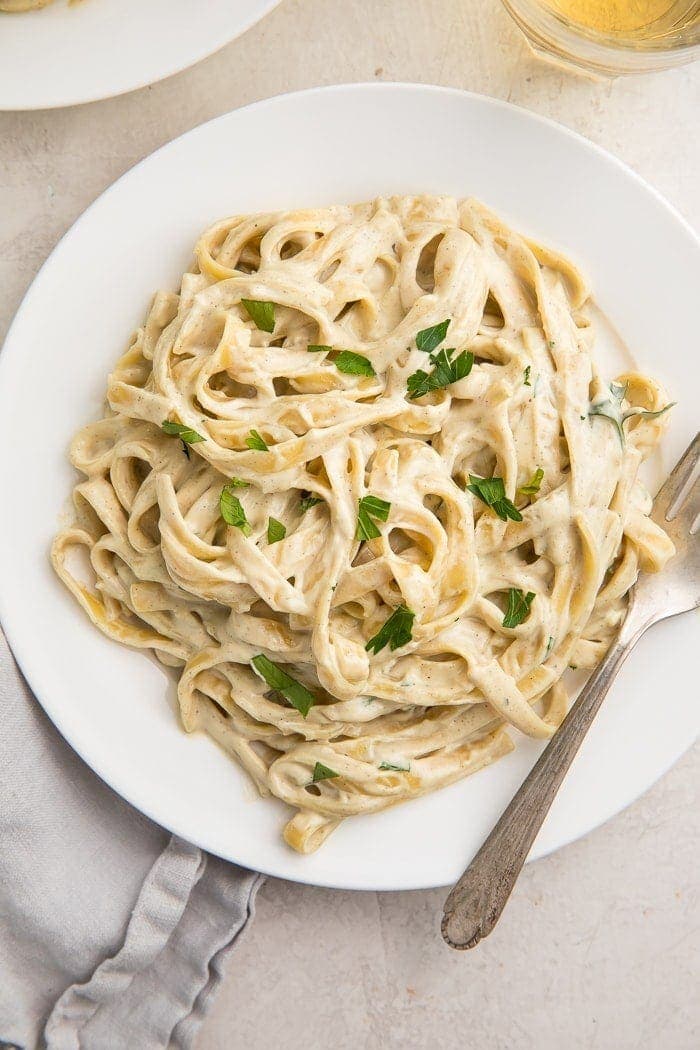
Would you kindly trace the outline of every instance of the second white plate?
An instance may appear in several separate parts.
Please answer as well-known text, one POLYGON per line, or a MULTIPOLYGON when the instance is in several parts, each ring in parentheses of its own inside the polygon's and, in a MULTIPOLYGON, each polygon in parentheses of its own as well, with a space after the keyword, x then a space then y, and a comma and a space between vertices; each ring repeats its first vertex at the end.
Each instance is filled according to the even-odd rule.
POLYGON ((67 106, 115 96, 155 82, 195 64, 241 34, 275 6, 280 0, 107 0, 85 0, 68 6, 67 0, 58 0, 49 7, 20 14, 0 13, 0 110, 21 110, 67 106))
MULTIPOLYGON (((102 778, 151 818, 222 857, 289 879, 347 888, 405 889, 447 884, 457 876, 483 840, 539 752, 539 744, 519 737, 517 751, 494 766, 444 790, 378 815, 348 820, 311 858, 296 855, 279 839, 285 811, 281 803, 258 800, 238 767, 202 734, 190 738, 180 729, 169 680, 155 662, 102 637, 51 573, 47 551, 74 478, 65 454, 74 429, 98 414, 107 375, 157 288, 176 288, 198 234, 207 224, 229 213, 354 201, 390 193, 433 192, 479 196, 517 227, 568 252, 591 277, 597 299, 636 354, 640 366, 662 380, 678 403, 657 472, 668 469, 692 436, 698 398, 698 358, 686 352, 700 279, 700 245, 690 230, 665 202, 620 162, 559 126, 505 104, 456 91, 409 85, 363 85, 314 90, 258 103, 197 128, 142 162, 99 198, 63 239, 34 282, 14 322, 0 361, 0 408, 6 453, 0 460, 0 613, 11 644, 35 693, 64 736, 102 778)), ((603 822, 649 787, 691 743, 698 729, 698 705, 687 684, 696 680, 693 616, 659 625, 642 642, 614 687, 536 842, 535 857, 557 848, 603 822)))

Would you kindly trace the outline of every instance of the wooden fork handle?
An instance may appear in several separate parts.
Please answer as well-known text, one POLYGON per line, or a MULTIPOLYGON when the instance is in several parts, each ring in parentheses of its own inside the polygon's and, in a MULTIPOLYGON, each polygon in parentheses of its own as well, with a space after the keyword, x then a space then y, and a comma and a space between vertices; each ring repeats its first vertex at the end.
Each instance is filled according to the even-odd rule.
POLYGON ((577 700, 487 839, 447 898, 441 929, 448 946, 457 949, 470 949, 491 932, 500 916, 555 796, 615 676, 641 632, 625 632, 626 640, 618 639, 585 686, 577 700))

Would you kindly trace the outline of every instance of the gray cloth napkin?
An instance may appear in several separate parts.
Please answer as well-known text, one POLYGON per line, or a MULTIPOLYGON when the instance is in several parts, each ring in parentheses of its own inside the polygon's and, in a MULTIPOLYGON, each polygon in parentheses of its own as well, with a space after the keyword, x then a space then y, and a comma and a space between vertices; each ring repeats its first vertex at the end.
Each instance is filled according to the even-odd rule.
POLYGON ((217 859, 151 823, 102 783, 60 737, 26 686, 0 632, 0 1043, 53 1050, 140 1050, 190 1047, 221 977, 223 964, 251 917, 261 876, 217 859))

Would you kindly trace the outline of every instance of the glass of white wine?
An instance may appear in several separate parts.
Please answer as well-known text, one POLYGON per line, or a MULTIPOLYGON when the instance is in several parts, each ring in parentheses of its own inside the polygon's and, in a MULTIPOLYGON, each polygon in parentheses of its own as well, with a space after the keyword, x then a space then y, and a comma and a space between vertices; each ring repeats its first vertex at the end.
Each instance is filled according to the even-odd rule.
POLYGON ((667 68, 700 58, 700 0, 503 0, 504 5, 524 32, 535 51, 544 57, 605 75, 642 72, 667 68))

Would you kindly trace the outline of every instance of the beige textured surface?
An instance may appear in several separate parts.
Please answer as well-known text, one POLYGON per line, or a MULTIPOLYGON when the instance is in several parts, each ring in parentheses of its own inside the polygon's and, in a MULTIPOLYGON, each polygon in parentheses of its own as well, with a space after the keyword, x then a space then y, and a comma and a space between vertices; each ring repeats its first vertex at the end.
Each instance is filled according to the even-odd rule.
MULTIPOLYGON (((443 891, 378 895, 333 892, 269 881, 261 893, 255 925, 237 954, 198 1041, 198 1050, 265 1049, 400 1050, 530 1050, 691 1050, 700 1045, 698 915, 700 843, 696 748, 634 806, 587 838, 527 868, 499 929, 473 953, 459 955, 444 948, 437 932, 443 891)), ((504 98, 557 119, 618 154, 667 196, 696 227, 700 225, 700 65, 652 77, 597 84, 537 63, 495 0, 284 0, 279 9, 248 34, 193 70, 121 99, 52 113, 0 114, 0 337, 42 260, 70 224, 99 193, 131 165, 170 138, 215 115, 258 98, 315 84, 362 80, 414 80, 458 86, 504 98)))

